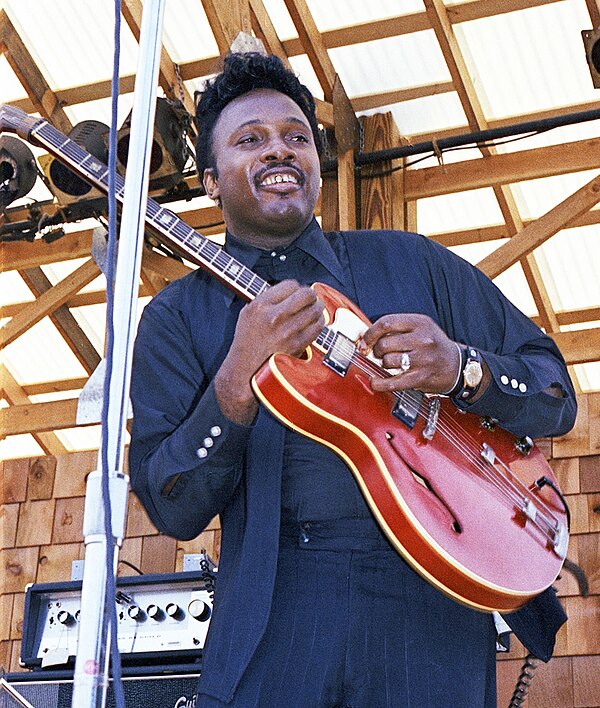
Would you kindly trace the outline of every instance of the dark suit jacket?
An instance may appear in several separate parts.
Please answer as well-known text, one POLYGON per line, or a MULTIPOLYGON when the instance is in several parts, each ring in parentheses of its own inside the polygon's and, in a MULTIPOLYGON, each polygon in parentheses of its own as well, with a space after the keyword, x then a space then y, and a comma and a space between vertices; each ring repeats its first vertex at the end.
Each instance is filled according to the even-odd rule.
MULTIPOLYGON (((217 513, 221 515, 222 539, 215 607, 205 654, 207 670, 202 678, 202 691, 219 699, 229 700, 263 633, 269 613, 277 558, 284 428, 262 408, 253 427, 236 426, 221 414, 210 383, 230 345, 239 308, 229 291, 203 272, 195 272, 166 288, 147 306, 140 325, 133 364, 132 396, 134 415, 130 459, 132 485, 159 530, 179 538, 194 538, 217 513), (195 453, 207 437, 212 443, 202 459, 195 453)), ((482 398, 468 408, 474 413, 491 415, 510 431, 535 437, 564 433, 574 425, 576 398, 563 361, 552 340, 523 315, 478 270, 426 238, 401 232, 354 232, 329 236, 345 239, 359 305, 371 320, 390 312, 419 312, 431 316, 453 339, 476 346, 483 352, 494 380, 482 398), (561 385, 565 396, 557 399, 543 392, 551 383, 561 385), (525 388, 505 384, 507 370, 511 378, 526 384, 525 388)), ((555 633, 566 617, 553 591, 549 589, 529 606, 505 618, 532 653, 546 661, 552 653, 555 633)))

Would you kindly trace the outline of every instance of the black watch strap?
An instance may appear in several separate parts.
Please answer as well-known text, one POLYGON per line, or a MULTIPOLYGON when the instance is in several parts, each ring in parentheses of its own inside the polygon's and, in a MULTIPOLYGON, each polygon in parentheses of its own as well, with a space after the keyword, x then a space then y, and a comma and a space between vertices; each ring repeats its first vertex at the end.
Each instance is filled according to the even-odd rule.
POLYGON ((451 397, 462 402, 469 402, 475 395, 479 389, 483 376, 483 363, 481 355, 478 350, 470 346, 462 347, 462 358, 461 362, 462 368, 462 375, 458 386, 456 392, 452 392, 451 397))

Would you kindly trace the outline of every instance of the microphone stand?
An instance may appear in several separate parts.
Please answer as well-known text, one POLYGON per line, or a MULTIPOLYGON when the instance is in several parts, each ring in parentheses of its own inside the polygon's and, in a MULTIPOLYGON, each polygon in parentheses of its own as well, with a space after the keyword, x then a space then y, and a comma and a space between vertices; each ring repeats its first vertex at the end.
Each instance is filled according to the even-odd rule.
POLYGON ((110 617, 108 609, 115 599, 106 594, 109 563, 106 556, 110 540, 106 533, 102 492, 102 475, 108 475, 113 556, 111 560, 115 578, 119 551, 124 536, 128 490, 127 476, 123 472, 124 442, 129 404, 131 361, 136 328, 138 292, 148 187, 151 148, 153 136, 165 0, 145 0, 143 10, 127 172, 124 190, 120 235, 120 244, 115 277, 113 322, 114 340, 112 365, 108 385, 108 410, 102 433, 107 451, 108 469, 103 469, 101 453, 98 459, 98 469, 90 474, 87 481, 83 528, 85 555, 77 654, 75 668, 72 708, 101 708, 105 706, 108 683, 110 632, 110 617))

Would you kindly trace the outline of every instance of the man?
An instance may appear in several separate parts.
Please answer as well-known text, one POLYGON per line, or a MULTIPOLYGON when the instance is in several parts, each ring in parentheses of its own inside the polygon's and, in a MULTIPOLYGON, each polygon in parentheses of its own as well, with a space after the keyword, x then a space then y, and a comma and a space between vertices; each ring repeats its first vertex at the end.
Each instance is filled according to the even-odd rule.
MULTIPOLYGON (((492 616, 450 600, 411 570, 382 533, 345 462, 326 447, 283 426, 259 404, 250 384, 255 371, 276 351, 300 356, 324 327, 323 305, 309 285, 318 280, 332 286, 357 303, 373 323, 357 343, 362 353, 373 352, 394 375, 372 381, 374 391, 418 390, 449 395, 465 410, 494 417, 514 434, 536 436, 565 433, 575 422, 576 400, 563 360, 552 341, 515 309, 479 271, 425 237, 397 232, 323 234, 313 215, 319 191, 319 137, 312 96, 276 58, 248 54, 227 56, 222 73, 208 83, 198 105, 197 165, 207 193, 222 209, 227 231, 225 250, 272 285, 246 306, 219 282, 200 270, 168 286, 146 307, 140 325, 134 358, 132 392, 134 412, 130 462, 132 485, 159 530, 184 540, 195 537, 217 513, 222 521, 222 542, 214 612, 204 656, 197 705, 273 708, 348 706, 355 708, 495 706, 495 634, 492 616), (466 345, 473 349, 479 376, 465 383, 466 345)), ((548 659, 563 615, 552 589, 513 616, 513 627, 539 657, 548 659)))

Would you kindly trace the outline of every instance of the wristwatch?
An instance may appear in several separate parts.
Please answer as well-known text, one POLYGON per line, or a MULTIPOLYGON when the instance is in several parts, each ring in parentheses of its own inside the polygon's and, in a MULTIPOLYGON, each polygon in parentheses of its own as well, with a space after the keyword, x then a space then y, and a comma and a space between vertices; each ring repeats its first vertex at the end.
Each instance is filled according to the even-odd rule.
POLYGON ((480 385, 483 378, 483 370, 481 353, 473 347, 468 346, 463 349, 463 359, 464 363, 462 371, 462 386, 453 397, 461 401, 466 402, 470 400, 476 393, 480 385))

